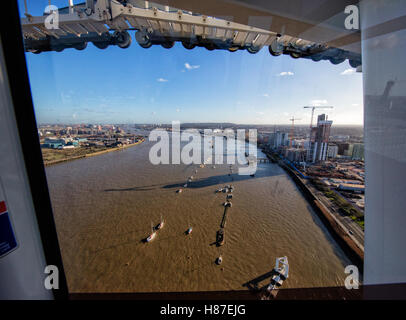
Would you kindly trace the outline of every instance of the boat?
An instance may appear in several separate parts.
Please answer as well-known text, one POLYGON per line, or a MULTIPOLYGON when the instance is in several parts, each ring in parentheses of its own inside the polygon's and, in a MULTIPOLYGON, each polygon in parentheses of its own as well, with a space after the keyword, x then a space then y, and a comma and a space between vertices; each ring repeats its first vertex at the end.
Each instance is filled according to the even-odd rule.
POLYGON ((287 279, 288 277, 289 267, 288 260, 286 256, 282 257, 280 257, 276 259, 276 261, 275 266, 273 270, 273 274, 269 285, 268 285, 267 289, 270 293, 272 290, 279 289, 282 285, 283 281, 287 279))
POLYGON ((159 230, 163 228, 164 224, 164 219, 163 221, 162 217, 161 215, 161 220, 159 224, 155 227, 155 230, 159 230))
POLYGON ((146 239, 146 242, 149 242, 153 240, 156 236, 156 232, 151 233, 146 239))
POLYGON ((222 263, 222 256, 220 255, 216 260, 216 264, 219 265, 222 263))
POLYGON ((224 228, 223 230, 222 228, 218 230, 216 234, 216 242, 217 246, 221 246, 223 245, 225 240, 224 237, 224 228))
POLYGON ((225 206, 223 207, 232 207, 232 203, 228 200, 226 202, 225 201, 223 205, 225 206))
POLYGON ((179 189, 175 192, 177 193, 181 193, 182 191, 182 189, 179 189))
POLYGON ((149 242, 153 240, 156 236, 156 232, 152 226, 152 222, 151 225, 152 233, 146 238, 146 242, 149 242))
POLYGON ((192 227, 190 227, 186 230, 185 234, 186 232, 186 235, 188 235, 192 233, 192 227))

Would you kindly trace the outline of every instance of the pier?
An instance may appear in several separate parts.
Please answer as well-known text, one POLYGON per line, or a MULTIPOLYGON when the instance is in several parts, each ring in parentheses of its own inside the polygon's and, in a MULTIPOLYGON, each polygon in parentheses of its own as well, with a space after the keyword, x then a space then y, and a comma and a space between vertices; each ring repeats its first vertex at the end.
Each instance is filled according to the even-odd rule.
POLYGON ((224 209, 224 211, 222 219, 220 226, 221 228, 225 228, 226 223, 227 211, 229 207, 230 206, 226 206, 224 209))

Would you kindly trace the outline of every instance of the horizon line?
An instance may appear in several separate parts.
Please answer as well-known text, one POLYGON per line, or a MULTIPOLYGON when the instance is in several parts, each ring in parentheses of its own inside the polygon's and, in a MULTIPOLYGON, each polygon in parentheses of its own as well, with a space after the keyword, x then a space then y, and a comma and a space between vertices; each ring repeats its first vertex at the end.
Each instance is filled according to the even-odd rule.
MULTIPOLYGON (((45 122, 41 123, 38 123, 38 125, 97 125, 152 125, 172 125, 172 123, 137 123, 135 122, 131 123, 109 122, 80 122, 76 123, 54 122, 45 122)), ((226 124, 230 125, 249 126, 291 126, 291 123, 271 124, 250 124, 244 123, 222 122, 180 122, 180 125, 191 124, 212 124, 217 125, 226 124)), ((334 126, 364 126, 364 123, 358 124, 339 124, 341 123, 335 124, 333 123, 334 126)), ((308 127, 310 124, 296 124, 295 122, 295 127, 304 126, 308 127)))

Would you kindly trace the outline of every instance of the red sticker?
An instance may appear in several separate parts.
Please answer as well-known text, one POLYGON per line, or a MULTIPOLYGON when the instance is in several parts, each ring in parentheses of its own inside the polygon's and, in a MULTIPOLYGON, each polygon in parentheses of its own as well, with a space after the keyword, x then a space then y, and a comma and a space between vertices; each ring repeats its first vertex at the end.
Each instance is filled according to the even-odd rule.
POLYGON ((2 213, 6 211, 7 211, 5 202, 4 201, 0 201, 0 213, 2 213))

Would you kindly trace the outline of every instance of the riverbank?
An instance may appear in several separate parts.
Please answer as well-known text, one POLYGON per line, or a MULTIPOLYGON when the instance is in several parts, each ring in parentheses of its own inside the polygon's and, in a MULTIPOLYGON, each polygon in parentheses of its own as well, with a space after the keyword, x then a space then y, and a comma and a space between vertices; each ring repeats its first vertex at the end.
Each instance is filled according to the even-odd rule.
POLYGON ((120 147, 108 148, 102 149, 104 150, 96 151, 100 148, 89 148, 61 150, 53 149, 42 149, 43 157, 43 161, 45 166, 49 166, 68 161, 85 158, 87 157, 91 157, 111 152, 123 150, 137 145, 145 141, 145 138, 135 143, 124 145, 120 147), (48 160, 52 158, 60 158, 53 160, 48 160))
POLYGON ((277 159, 267 151, 263 150, 263 151, 272 162, 278 163, 278 165, 284 169, 296 184, 313 209, 320 218, 336 241, 353 262, 357 265, 358 269, 362 272, 364 259, 364 252, 363 250, 350 235, 348 229, 339 222, 329 210, 315 195, 308 187, 303 179, 298 176, 291 168, 282 161, 277 159))

